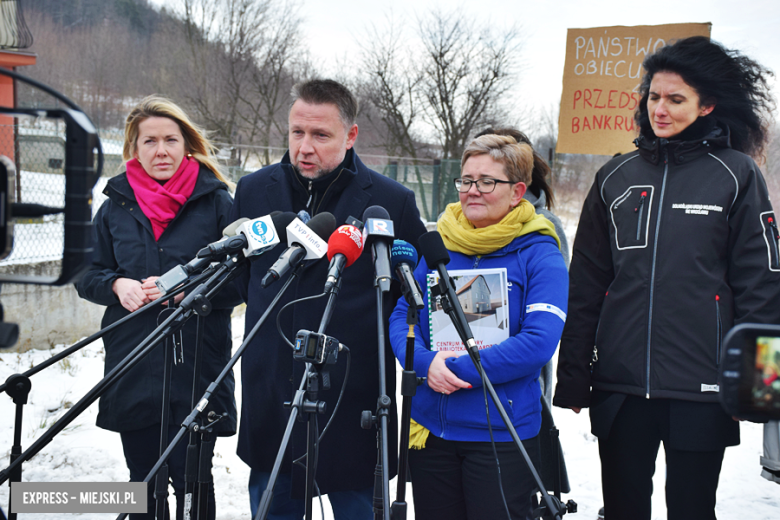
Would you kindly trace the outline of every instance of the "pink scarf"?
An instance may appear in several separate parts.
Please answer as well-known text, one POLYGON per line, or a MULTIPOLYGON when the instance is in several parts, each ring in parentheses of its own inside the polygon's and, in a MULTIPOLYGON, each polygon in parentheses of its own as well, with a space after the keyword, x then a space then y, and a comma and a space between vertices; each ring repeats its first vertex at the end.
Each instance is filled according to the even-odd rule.
POLYGON ((148 175, 137 159, 131 159, 126 164, 127 178, 143 213, 150 220, 155 238, 157 241, 168 225, 174 218, 179 210, 192 194, 198 177, 199 163, 195 160, 184 157, 180 166, 171 178, 162 185, 148 175))

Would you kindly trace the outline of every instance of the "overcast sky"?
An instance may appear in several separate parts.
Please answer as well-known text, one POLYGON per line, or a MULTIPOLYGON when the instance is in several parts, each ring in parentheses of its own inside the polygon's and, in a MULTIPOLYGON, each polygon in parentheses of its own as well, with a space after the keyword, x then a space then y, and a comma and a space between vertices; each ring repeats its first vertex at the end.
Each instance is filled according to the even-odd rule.
MULTIPOLYGON (((594 0, 471 0, 467 2, 419 0, 395 0, 391 2, 368 2, 364 0, 303 0, 304 27, 302 32, 319 71, 331 75, 342 62, 359 54, 358 38, 366 38, 366 27, 372 23, 381 26, 392 4, 393 17, 407 19, 411 28, 416 19, 437 5, 458 9, 464 17, 495 23, 499 26, 517 22, 525 40, 521 56, 524 68, 517 85, 515 110, 520 112, 532 106, 556 106, 560 101, 567 29, 622 25, 628 26, 694 22, 699 23, 712 22, 712 39, 745 53, 780 75, 780 3, 776 0, 657 0, 649 2, 594 0)), ((159 5, 173 1, 151 0, 159 5)))

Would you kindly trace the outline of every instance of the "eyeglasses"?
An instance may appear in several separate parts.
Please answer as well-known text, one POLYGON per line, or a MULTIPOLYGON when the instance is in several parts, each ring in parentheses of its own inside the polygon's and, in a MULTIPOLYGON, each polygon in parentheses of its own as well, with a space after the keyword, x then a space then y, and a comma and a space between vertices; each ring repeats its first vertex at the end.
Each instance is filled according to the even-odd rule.
POLYGON ((464 193, 468 192, 473 184, 475 185, 477 190, 481 193, 492 193, 495 189, 498 183, 511 184, 515 184, 515 182, 501 180, 490 178, 484 178, 475 180, 464 178, 455 178, 454 181, 455 186, 458 191, 464 193))

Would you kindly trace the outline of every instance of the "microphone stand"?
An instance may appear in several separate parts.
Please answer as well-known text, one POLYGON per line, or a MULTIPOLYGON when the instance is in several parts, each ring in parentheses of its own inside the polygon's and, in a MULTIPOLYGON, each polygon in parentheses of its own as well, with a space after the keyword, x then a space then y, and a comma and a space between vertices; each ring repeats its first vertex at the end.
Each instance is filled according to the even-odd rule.
MULTIPOLYGON (((54 364, 104 336, 107 333, 121 326, 131 320, 162 305, 167 300, 162 298, 143 307, 69 347, 58 354, 33 367, 21 374, 11 374, 0 387, 0 393, 4 392, 8 394, 16 405, 14 428, 14 440, 10 455, 10 462, 12 466, 22 454, 21 439, 24 407, 27 403, 32 384, 30 377, 54 364)), ((188 290, 209 275, 209 269, 190 282, 170 293, 171 297, 188 290)), ((6 477, 10 482, 21 482, 22 470, 21 462, 9 472, 7 477, 3 475, 3 482, 6 477)), ((9 520, 15 520, 17 514, 9 512, 9 520)))
POLYGON ((414 328, 419 320, 419 313, 411 294, 404 294, 408 304, 406 324, 410 327, 407 338, 405 361, 401 382, 401 395, 403 396, 400 433, 400 449, 398 463, 398 477, 396 499, 393 503, 390 511, 392 520, 405 520, 407 515, 407 505, 405 498, 408 468, 408 458, 412 399, 416 392, 417 386, 423 383, 423 378, 418 378, 414 369, 414 355, 415 341, 414 328))
MULTIPOLYGON (((318 414, 324 414, 326 410, 326 402, 318 400, 320 388, 327 391, 330 387, 330 376, 323 370, 323 366, 306 362, 306 370, 292 401, 283 403, 292 410, 270 475, 268 484, 263 494, 254 520, 265 520, 269 512, 274 489, 285 453, 291 437, 293 427, 298 416, 302 413, 306 413, 307 431, 305 510, 305 520, 312 520, 312 508, 315 486, 315 479, 319 442, 318 414)), ((318 329, 318 334, 323 334, 332 316, 335 298, 339 291, 341 286, 342 277, 338 277, 330 291, 325 310, 318 329)))
POLYGON ((375 470, 373 503, 374 515, 375 520, 390 520, 389 496, 390 498, 388 471, 389 461, 388 418, 392 400, 387 396, 386 383, 385 333, 383 307, 383 297, 385 292, 389 292, 389 283, 380 283, 380 278, 375 279, 377 311, 378 351, 379 386, 379 394, 376 414, 372 415, 370 410, 363 411, 361 415, 361 428, 368 429, 377 426, 377 438, 378 450, 375 470))
POLYGON ((469 326, 456 295, 452 282, 443 264, 439 264, 439 284, 432 288, 431 297, 440 296, 441 307, 449 316, 459 335, 461 340, 467 347, 467 351, 474 365, 482 380, 484 386, 490 395, 505 425, 523 458, 543 498, 546 508, 542 507, 533 513, 539 514, 541 518, 560 520, 567 511, 576 512, 576 504, 571 499, 566 504, 562 504, 560 498, 548 493, 536 469, 526 451, 493 386, 482 367, 478 350, 469 326), (459 315, 462 319, 458 319, 459 315))
MULTIPOLYGON (((160 494, 156 491, 158 513, 163 515, 156 518, 165 518, 165 509, 160 507, 160 495, 167 495, 167 472, 164 468, 171 454, 183 437, 186 431, 203 432, 201 438, 212 451, 214 441, 210 439, 211 428, 227 414, 216 416, 213 411, 209 413, 210 425, 203 427, 194 422, 208 404, 208 399, 231 370, 243 350, 243 347, 231 360, 218 377, 208 388, 204 395, 184 422, 181 429, 163 451, 161 447, 161 456, 144 480, 147 484, 157 475, 156 488, 160 489, 160 494)), ((241 262, 237 256, 233 256, 220 265, 216 274, 207 282, 198 287, 193 293, 184 299, 174 314, 184 308, 186 313, 181 325, 194 313, 198 315, 199 321, 197 326, 199 343, 202 335, 202 325, 201 318, 210 314, 212 307, 210 300, 225 285, 234 279, 247 264, 246 260, 241 262)), ((197 463, 199 488, 202 489, 202 483, 211 483, 211 458, 203 460, 207 453, 201 445, 200 459, 197 463), (204 476, 204 467, 209 476, 204 476)), ((164 439, 161 434, 162 447, 167 445, 167 432, 164 439)), ((122 513, 116 518, 123 519, 127 517, 127 513, 122 513)), ((193 387, 197 387, 197 379, 194 379, 193 387)), ((207 514, 207 503, 202 514, 207 514)), ((201 512, 201 506, 199 502, 197 513, 201 512)), ((196 351, 201 349, 196 345, 196 351)), ((187 465, 184 472, 187 473, 187 465)))
MULTIPOLYGON (((223 369, 218 376, 207 388, 190 413, 184 420, 179 431, 171 441, 167 448, 145 479, 144 482, 148 483, 157 473, 181 440, 186 432, 200 433, 204 430, 209 430, 202 438, 201 449, 199 453, 198 472, 199 484, 203 483, 203 474, 206 470, 210 470, 210 457, 207 450, 203 448, 204 436, 207 442, 212 442, 211 449, 213 449, 213 441, 208 441, 208 433, 213 425, 223 417, 210 412, 207 418, 210 424, 204 427, 200 426, 196 421, 208 405, 210 398, 241 357, 248 346, 268 317, 291 283, 297 276, 300 266, 299 264, 285 282, 269 306, 223 369), (209 460, 204 460, 207 456, 209 460)), ((128 513, 122 513, 116 519, 120 520, 127 518, 128 513)), ((197 514, 201 514, 200 508, 197 514)))
MULTIPOLYGON (((208 474, 203 482, 200 478, 200 463, 207 463, 198 456, 198 437, 196 431, 190 431, 186 453, 185 472, 185 495, 184 514, 185 518, 190 518, 193 505, 193 501, 197 485, 198 499, 195 518, 205 518, 208 510, 208 486, 211 481, 211 465, 207 464, 208 474), (206 500, 203 504, 204 493, 206 493, 206 500), (205 490, 202 488, 205 482, 205 490)), ((197 319, 192 392, 191 399, 191 409, 195 408, 198 396, 201 392, 199 385, 202 363, 203 336, 205 320, 199 315, 197 319)), ((209 434, 201 432, 201 441, 208 440, 203 438, 209 434)), ((210 462, 211 457, 204 453, 210 462)), ((161 446, 161 455, 165 452, 161 446)))
MULTIPOLYGON (((168 429, 169 425, 170 391, 171 387, 172 371, 171 349, 167 337, 163 345, 164 356, 163 367, 163 390, 161 412, 161 421, 159 449, 161 455, 167 445, 168 429)), ((163 467, 156 481, 154 495, 156 499, 156 518, 162 519, 165 518, 165 512, 167 505, 169 474, 167 463, 163 467)), ((174 332, 171 336, 174 352, 176 349, 176 335, 174 332)), ((169 299, 169 308, 172 308, 173 299, 169 299)), ((161 317, 165 311, 163 311, 160 314, 161 317)))
POLYGON ((228 269, 227 264, 236 261, 232 258, 222 263, 208 281, 200 285, 188 296, 182 302, 182 306, 177 309, 97 384, 59 419, 38 439, 25 451, 18 456, 8 467, 0 471, 0 484, 4 483, 23 463, 31 458, 47 445, 59 433, 94 402, 108 388, 137 364, 147 355, 168 335, 180 329, 194 311, 185 309, 185 301, 192 307, 196 305, 209 305, 203 294, 213 286, 217 284, 220 277, 228 269))
POLYGON ((18 377, 28 378, 45 369, 100 338, 109 332, 129 321, 149 311, 154 308, 161 306, 164 301, 198 284, 205 278, 211 274, 212 269, 209 268, 186 284, 171 292, 166 294, 165 298, 161 298, 144 306, 88 337, 83 339, 56 355, 49 358, 21 374, 12 374, 0 387, 0 393, 4 392, 8 393, 8 388, 13 384, 18 383, 18 377))

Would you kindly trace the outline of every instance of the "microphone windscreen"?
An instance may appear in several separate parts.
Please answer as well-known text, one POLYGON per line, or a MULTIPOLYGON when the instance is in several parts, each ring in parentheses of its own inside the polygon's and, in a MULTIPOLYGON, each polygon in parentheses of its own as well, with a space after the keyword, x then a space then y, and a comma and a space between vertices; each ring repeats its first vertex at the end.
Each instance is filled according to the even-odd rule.
POLYGON ((390 220, 390 216, 386 209, 378 205, 374 205, 366 209, 363 214, 362 219, 365 223, 369 218, 385 219, 390 220))
POLYGON ((287 234, 283 232, 287 227, 297 216, 291 211, 283 212, 276 211, 271 213, 272 221, 280 240, 280 244, 285 247, 288 245, 287 234))
POLYGON ((406 241, 400 240, 394 240, 390 255, 391 269, 393 273, 393 277, 397 279, 395 272, 396 268, 399 263, 407 263, 413 271, 418 263, 418 254, 414 247, 406 241))
POLYGON ((237 230, 242 224, 251 220, 245 217, 243 217, 226 226, 223 230, 223 236, 227 237, 236 235, 238 231, 237 230))
POLYGON ((432 231, 424 234, 419 237, 419 244, 420 250, 429 267, 434 268, 439 264, 448 264, 450 260, 449 254, 438 231, 432 231))
POLYGON ((328 212, 324 212, 316 215, 305 225, 319 237, 324 240, 324 237, 330 236, 336 228, 336 221, 334 216, 328 212))
POLYGON ((328 248, 327 255, 329 260, 332 260, 335 255, 341 253, 346 257, 346 266, 350 266, 360 255, 363 249, 362 235, 358 229, 354 226, 348 225, 342 225, 333 232, 328 242, 328 248))

